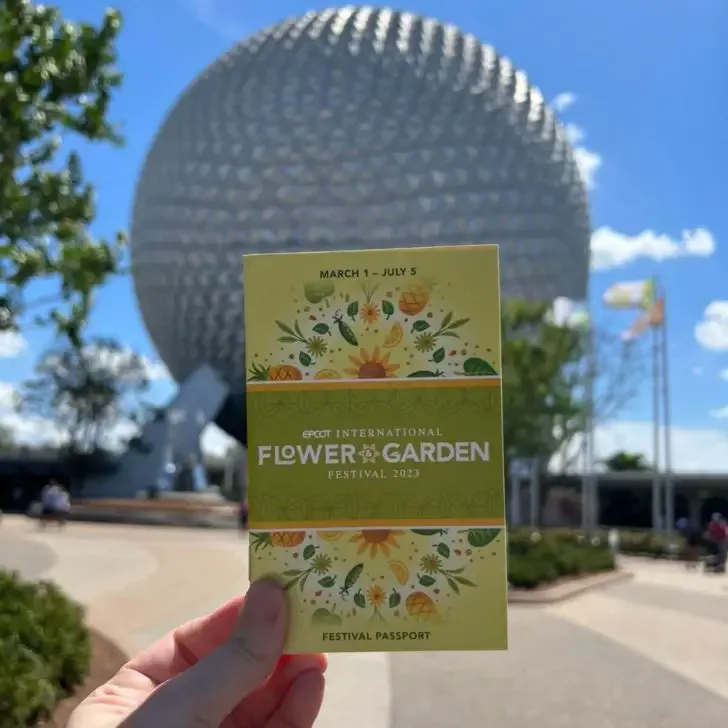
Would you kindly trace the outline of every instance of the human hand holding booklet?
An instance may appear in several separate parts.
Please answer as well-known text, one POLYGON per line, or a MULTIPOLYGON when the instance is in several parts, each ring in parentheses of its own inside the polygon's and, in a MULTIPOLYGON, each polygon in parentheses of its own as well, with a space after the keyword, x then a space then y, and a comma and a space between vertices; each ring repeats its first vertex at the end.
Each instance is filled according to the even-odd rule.
POLYGON ((285 584, 290 599, 291 623, 286 652, 507 650, 507 588, 498 249, 494 244, 450 247, 249 255, 244 257, 248 440, 248 486, 251 580, 272 576, 285 584))

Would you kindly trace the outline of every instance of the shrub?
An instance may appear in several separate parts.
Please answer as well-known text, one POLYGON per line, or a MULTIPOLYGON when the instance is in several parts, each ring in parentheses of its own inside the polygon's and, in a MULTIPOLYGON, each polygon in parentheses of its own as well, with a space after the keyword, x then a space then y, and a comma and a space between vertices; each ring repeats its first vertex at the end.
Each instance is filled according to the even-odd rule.
POLYGON ((535 532, 525 529, 520 529, 509 533, 509 582, 516 587, 530 589, 566 577, 612 570, 615 566, 614 556, 608 548, 604 539, 597 537, 590 539, 578 531, 559 530, 535 532))
POLYGON ((66 597, 55 584, 48 582, 26 582, 16 574, 0 570, 0 726, 13 728, 30 725, 50 713, 57 702, 81 684, 89 669, 91 653, 90 638, 84 623, 84 614, 81 607, 66 597))

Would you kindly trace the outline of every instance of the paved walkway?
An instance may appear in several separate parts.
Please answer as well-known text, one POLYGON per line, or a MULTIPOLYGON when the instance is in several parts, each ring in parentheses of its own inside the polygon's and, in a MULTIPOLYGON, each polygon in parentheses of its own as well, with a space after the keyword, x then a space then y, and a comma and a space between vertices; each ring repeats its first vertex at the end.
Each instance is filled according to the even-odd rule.
MULTIPOLYGON (((724 726, 728 715, 728 578, 686 572, 677 564, 631 560, 625 564, 635 575, 634 580, 586 594, 571 601, 547 607, 522 606, 510 609, 511 650, 504 654, 464 654, 332 655, 326 706, 317 725, 324 728, 346 724, 352 728, 440 728, 444 725, 482 724, 484 717, 502 728, 520 728, 533 722, 541 728, 615 728, 683 728, 687 725, 724 726)), ((0 527, 0 564, 18 568, 30 577, 50 577, 87 605, 89 620, 130 652, 141 648, 178 623, 207 611, 247 587, 246 545, 237 533, 71 524, 65 533, 40 533, 26 520, 9 518, 0 527)))

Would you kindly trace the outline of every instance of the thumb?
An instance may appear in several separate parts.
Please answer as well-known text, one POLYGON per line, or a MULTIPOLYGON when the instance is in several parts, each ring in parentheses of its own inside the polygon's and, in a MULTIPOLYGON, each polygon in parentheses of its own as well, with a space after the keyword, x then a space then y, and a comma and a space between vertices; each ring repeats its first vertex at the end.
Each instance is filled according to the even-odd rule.
POLYGON ((287 606, 283 588, 271 581, 261 581, 252 585, 246 597, 232 634, 226 643, 177 677, 161 686, 124 725, 124 728, 146 728, 151 725, 202 726, 217 727, 243 699, 261 685, 273 670, 282 652, 287 628, 287 606))

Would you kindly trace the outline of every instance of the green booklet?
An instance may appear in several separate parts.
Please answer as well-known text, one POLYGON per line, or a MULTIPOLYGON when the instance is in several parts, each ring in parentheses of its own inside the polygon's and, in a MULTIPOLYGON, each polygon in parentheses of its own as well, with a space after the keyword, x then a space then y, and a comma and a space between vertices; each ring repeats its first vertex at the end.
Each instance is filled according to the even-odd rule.
POLYGON ((244 261, 251 580, 270 575, 285 583, 290 599, 292 624, 286 649, 288 653, 375 651, 475 650, 507 649, 507 583, 503 456, 498 247, 494 245, 463 246, 245 256, 244 261))

